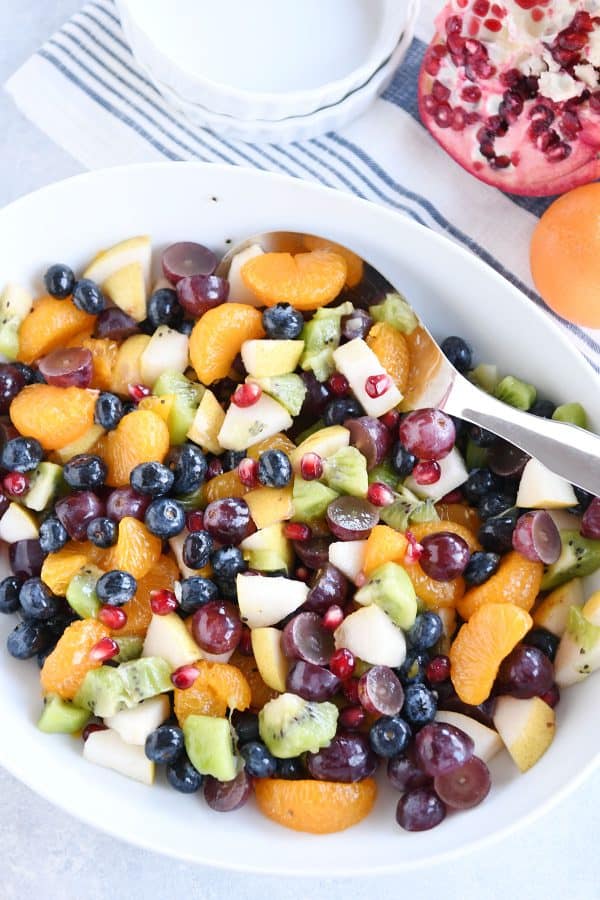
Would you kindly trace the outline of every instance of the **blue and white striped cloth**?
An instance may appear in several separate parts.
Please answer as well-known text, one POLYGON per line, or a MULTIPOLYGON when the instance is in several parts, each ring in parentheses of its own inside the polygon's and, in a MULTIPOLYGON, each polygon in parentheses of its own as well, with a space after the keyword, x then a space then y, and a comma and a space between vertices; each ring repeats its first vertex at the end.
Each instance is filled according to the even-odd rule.
MULTIPOLYGON (((421 58, 442 0, 423 0, 416 35, 405 60, 387 91, 361 118, 343 130, 314 139, 282 145, 237 142, 222 139, 215 131, 190 124, 174 111, 140 71, 125 40, 113 0, 91 0, 57 32, 10 79, 5 87, 27 116, 87 168, 95 168, 133 162, 194 159, 228 163, 284 173, 354 193, 389 206, 467 246, 539 304, 544 304, 533 289, 528 262, 528 247, 534 224, 550 201, 509 196, 479 182, 463 171, 439 148, 419 122, 415 89, 421 58)), ((595 370, 600 373, 600 333, 560 321, 595 370)))

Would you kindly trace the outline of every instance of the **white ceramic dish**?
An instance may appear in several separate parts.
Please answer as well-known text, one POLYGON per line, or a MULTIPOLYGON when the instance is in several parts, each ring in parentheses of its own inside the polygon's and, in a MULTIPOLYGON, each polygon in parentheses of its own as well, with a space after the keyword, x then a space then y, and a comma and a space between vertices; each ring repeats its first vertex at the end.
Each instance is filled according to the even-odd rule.
MULTIPOLYGON (((437 336, 460 333, 472 342, 480 359, 497 361, 502 370, 525 377, 559 402, 577 399, 586 405, 593 426, 600 429, 600 391, 591 369, 553 322, 509 284, 470 253, 450 241, 385 208, 297 180, 246 169, 178 162, 116 168, 88 173, 48 187, 19 200, 0 212, 1 278, 21 280, 40 290, 42 273, 51 262, 64 261, 79 269, 97 249, 137 233, 150 233, 158 250, 174 240, 191 239, 207 243, 219 252, 248 235, 273 228, 324 234, 356 250, 403 290, 437 336), (57 227, 47 228, 61 210, 57 227)), ((582 781, 598 762, 600 718, 593 714, 599 684, 597 675, 565 691, 557 711, 558 725, 554 745, 531 771, 522 776, 505 755, 492 761, 493 789, 487 800, 474 810, 450 816, 440 827, 424 834, 402 833, 393 820, 397 795, 383 785, 375 812, 366 821, 346 832, 321 838, 287 831, 262 818, 252 805, 226 816, 208 810, 200 797, 183 797, 160 782, 151 789, 83 761, 80 742, 72 737, 41 735, 34 725, 41 709, 36 662, 18 662, 2 652, 0 656, 0 763, 44 797, 88 823, 141 846, 180 858, 226 868, 286 875, 347 876, 401 871, 456 857, 534 820, 582 781)), ((12 624, 5 615, 0 623, 2 644, 12 624)))
POLYGON ((187 101, 241 119, 275 119, 308 114, 321 107, 332 105, 364 83, 391 53, 406 22, 407 4, 393 0, 307 0, 300 6, 278 0, 223 0, 198 4, 196 0, 118 0, 117 4, 125 33, 135 55, 153 75, 187 101))

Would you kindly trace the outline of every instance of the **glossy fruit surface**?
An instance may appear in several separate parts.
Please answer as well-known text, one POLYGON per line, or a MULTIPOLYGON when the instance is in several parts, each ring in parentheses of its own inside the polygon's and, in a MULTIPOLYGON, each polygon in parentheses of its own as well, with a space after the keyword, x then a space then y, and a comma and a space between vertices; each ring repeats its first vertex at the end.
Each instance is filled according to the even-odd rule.
POLYGON ((104 459, 108 466, 107 484, 114 487, 128 485, 131 471, 141 463, 163 461, 169 449, 170 441, 169 432, 166 424, 158 415, 148 410, 136 410, 123 417, 114 431, 107 433, 104 453, 104 459))
POLYGON ((72 387, 87 388, 91 383, 93 375, 93 358, 89 349, 80 348, 61 349, 53 351, 41 359, 38 364, 39 369, 47 383, 60 387, 72 387))
POLYGON ((491 788, 491 780, 490 773, 485 763, 476 756, 472 756, 468 761, 458 768, 444 774, 436 776, 434 780, 434 788, 440 799, 453 809, 469 809, 475 807, 484 800, 491 788))
POLYGON ((411 789, 401 797, 398 803, 396 814, 397 823, 405 830, 418 832, 428 830, 436 826, 442 822, 446 814, 445 806, 432 788, 426 787, 411 789))
POLYGON ((143 523, 132 517, 125 517, 120 521, 118 529, 118 537, 116 545, 110 549, 103 563, 106 569, 119 569, 127 571, 137 579, 141 579, 149 573, 161 556, 162 545, 160 539, 151 533, 143 523))
POLYGON ((450 581, 463 573, 469 561, 470 555, 468 546, 464 539, 449 531, 440 531, 423 538, 422 543, 423 550, 419 560, 421 567, 427 575, 435 580, 445 582, 450 581))
POLYGON ((184 690, 174 689, 174 710, 178 721, 181 725, 189 715, 207 715, 221 717, 225 715, 227 709, 234 710, 246 710, 251 703, 251 691, 247 680, 236 666, 229 664, 208 662, 204 660, 198 660, 194 665, 198 675, 192 685, 184 690))
POLYGON ((72 699, 80 688, 87 672, 101 665, 101 660, 97 660, 90 656, 90 651, 103 639, 109 636, 109 631, 103 624, 93 619, 85 619, 75 622, 67 628, 52 652, 47 658, 42 669, 40 678, 43 691, 47 694, 55 693, 64 699, 72 699))
POLYGON ((405 448, 419 459, 428 460, 439 460, 448 455, 454 446, 456 435, 455 425, 452 419, 440 410, 432 409, 421 409, 407 414, 400 422, 399 431, 400 440, 405 448))
POLYGON ((215 601, 207 604, 194 613, 192 624, 192 633, 200 648, 211 654, 220 654, 235 649, 241 638, 242 626, 238 612, 234 606, 228 602, 215 601))
POLYGON ((295 616, 285 625, 282 634, 282 650, 289 659, 300 659, 322 667, 327 664, 334 650, 334 643, 332 634, 322 626, 321 616, 314 612, 305 611, 295 616))
POLYGON ((270 307, 280 302, 286 302, 300 310, 316 309, 326 305, 338 295, 345 284, 347 271, 347 263, 341 255, 326 249, 321 249, 306 253, 301 253, 293 256, 289 253, 266 253, 250 259, 242 266, 241 277, 247 288, 265 305, 270 307))
POLYGON ((233 303, 223 304, 207 311, 196 324, 190 337, 189 350, 191 362, 201 382, 208 385, 227 376, 235 358, 245 341, 264 337, 261 313, 252 307, 243 304, 233 303))
POLYGON ((246 803, 252 792, 253 781, 243 769, 231 782, 221 782, 211 776, 206 777, 204 783, 204 798, 208 806, 213 810, 219 812, 230 812, 238 809, 246 803))
POLYGON ((451 772, 463 765, 473 756, 474 744, 472 738, 460 729, 446 723, 430 723, 419 731, 415 740, 415 757, 417 763, 425 774, 433 777, 451 772))
POLYGON ((554 682, 554 669, 548 656, 536 647, 525 644, 518 644, 502 663, 499 670, 497 680, 497 690, 501 693, 507 693, 519 699, 526 699, 536 696, 541 696, 551 689, 554 682))
POLYGON ((472 614, 483 605, 490 603, 513 603, 527 610, 531 609, 539 592, 543 570, 542 563, 528 560, 515 550, 506 554, 502 559, 496 572, 483 583, 468 590, 456 606, 463 619, 469 619, 472 614))
POLYGON ((19 329, 19 361, 29 364, 56 349, 64 347, 70 339, 85 329, 92 329, 94 325, 94 317, 76 308, 72 303, 59 300, 48 296, 40 299, 30 313, 26 316, 19 329))
POLYGON ((361 781, 373 774, 377 766, 377 758, 371 749, 368 740, 363 735, 355 733, 341 733, 336 736, 327 747, 322 749, 317 753, 308 753, 307 758, 307 767, 313 778, 326 781, 353 782, 361 781))
POLYGON ((42 384, 32 384, 24 388, 13 400, 10 407, 10 419, 20 433, 37 439, 45 450, 53 450, 58 449, 76 440, 91 428, 94 420, 95 398, 93 393, 76 387, 63 388, 42 384))
POLYGON ((365 818, 371 811, 374 805, 377 791, 375 782, 370 778, 355 784, 305 780, 268 779, 258 781, 255 786, 256 801, 262 813, 279 824, 297 831, 321 834, 336 832, 350 827, 365 818))

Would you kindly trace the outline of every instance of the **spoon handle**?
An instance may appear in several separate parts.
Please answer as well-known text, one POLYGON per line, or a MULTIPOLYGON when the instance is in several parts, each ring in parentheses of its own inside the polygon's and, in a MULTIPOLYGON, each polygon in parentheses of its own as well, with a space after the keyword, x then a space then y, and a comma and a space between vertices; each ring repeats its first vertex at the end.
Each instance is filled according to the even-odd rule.
POLYGON ((600 437, 591 432, 568 423, 534 416, 500 401, 471 384, 466 378, 459 376, 454 379, 443 406, 446 412, 458 416, 503 438, 538 460, 554 473, 596 496, 600 496, 600 437))

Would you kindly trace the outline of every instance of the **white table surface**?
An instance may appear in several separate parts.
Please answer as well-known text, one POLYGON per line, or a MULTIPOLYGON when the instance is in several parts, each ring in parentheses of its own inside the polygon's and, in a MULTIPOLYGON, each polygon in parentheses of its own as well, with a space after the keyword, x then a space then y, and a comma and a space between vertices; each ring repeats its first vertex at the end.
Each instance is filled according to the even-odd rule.
MULTIPOLYGON (((600 826, 600 772, 536 825, 455 864, 439 866, 397 878, 359 879, 344 883, 339 881, 291 880, 276 884, 268 877, 231 874, 178 862, 128 846, 80 823, 47 803, 0 769, 0 897, 6 900, 144 900, 152 897, 171 898, 262 900, 270 891, 276 900, 332 899, 350 890, 354 900, 370 900, 374 897, 438 898, 446 900, 469 898, 535 900, 554 900, 563 896, 572 900, 599 900, 598 837, 600 826)), ((23 118, 6 96, 0 93, 0 206, 33 189, 82 170, 80 166, 23 118)), ((0 82, 4 81, 39 44, 81 5, 80 0, 3 0, 0 4, 0 82)))

